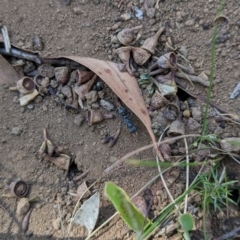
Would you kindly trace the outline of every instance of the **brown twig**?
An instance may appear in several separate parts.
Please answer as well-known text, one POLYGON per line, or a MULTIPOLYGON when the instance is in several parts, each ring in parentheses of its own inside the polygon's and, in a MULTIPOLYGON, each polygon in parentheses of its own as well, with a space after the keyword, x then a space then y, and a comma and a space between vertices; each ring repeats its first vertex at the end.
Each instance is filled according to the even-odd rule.
POLYGON ((210 83, 209 81, 206 81, 201 78, 202 77, 192 75, 177 71, 175 75, 178 77, 189 80, 189 78, 192 82, 196 82, 202 84, 204 86, 209 87, 210 83))
POLYGON ((85 177, 85 175, 86 177, 90 170, 90 168, 88 169, 80 175, 72 179, 75 181, 78 181, 85 177))
MULTIPOLYGON (((121 163, 138 153, 151 148, 154 147, 155 147, 156 142, 151 144, 147 145, 131 152, 127 154, 123 157, 119 159, 113 164, 104 170, 104 173, 109 173, 111 171, 121 163)), ((198 137, 201 135, 197 134, 188 134, 190 135, 185 135, 174 137, 173 138, 161 141, 158 145, 159 147, 161 144, 168 143, 170 141, 172 141, 184 138, 191 137, 198 137)))

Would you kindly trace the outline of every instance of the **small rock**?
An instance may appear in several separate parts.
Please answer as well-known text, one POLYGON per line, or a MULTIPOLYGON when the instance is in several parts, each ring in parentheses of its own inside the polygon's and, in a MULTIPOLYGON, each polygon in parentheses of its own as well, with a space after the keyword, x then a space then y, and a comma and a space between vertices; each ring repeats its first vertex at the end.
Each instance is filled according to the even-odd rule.
POLYGON ((13 101, 13 103, 18 103, 19 102, 19 98, 16 96, 14 96, 13 101))
POLYGON ((186 26, 193 26, 195 22, 194 20, 187 20, 185 23, 186 26))
POLYGON ((125 13, 121 15, 120 18, 125 21, 129 20, 130 18, 131 20, 132 15, 131 17, 131 13, 125 13))
POLYGON ((85 117, 79 114, 79 115, 76 116, 74 120, 74 124, 79 127, 82 125, 85 120, 85 117))
POLYGON ((148 12, 146 13, 148 17, 152 19, 153 18, 155 17, 156 9, 154 8, 150 8, 146 11, 148 12))
POLYGON ((30 207, 30 204, 27 198, 21 198, 18 203, 17 206, 17 211, 16 211, 18 216, 22 216, 26 214, 28 211, 30 207))
POLYGON ((74 13, 78 15, 78 14, 82 14, 83 12, 80 7, 74 7, 73 10, 74 13))
POLYGON ((58 219, 53 220, 53 227, 55 230, 59 230, 61 226, 61 222, 60 218, 56 218, 58 219))
POLYGON ((240 138, 236 138, 232 137, 230 138, 226 138, 221 140, 220 143, 222 149, 228 152, 234 152, 239 153, 240 151, 240 138))
POLYGON ((18 136, 22 133, 23 129, 21 126, 16 126, 18 127, 12 127, 11 134, 14 135, 18 136))
POLYGON ((34 104, 31 103, 27 105, 27 107, 29 110, 33 110, 34 108, 34 104))
POLYGON ((111 28, 112 30, 116 30, 120 27, 121 23, 122 22, 118 22, 114 24, 111 28))
POLYGON ((185 45, 182 45, 179 50, 179 51, 182 55, 186 57, 188 55, 188 51, 185 45))
POLYGON ((43 101, 43 100, 42 96, 38 95, 34 100, 35 103, 39 103, 43 101))
POLYGON ((51 80, 50 83, 50 85, 54 88, 58 87, 58 84, 56 80, 51 80))
POLYGON ((43 49, 43 44, 41 39, 37 34, 35 37, 34 35, 32 46, 33 44, 33 49, 37 51, 42 51, 43 49))
POLYGON ((61 194, 64 195, 66 194, 68 189, 66 188, 68 187, 62 187, 61 190, 61 194))
POLYGON ((198 107, 191 107, 190 109, 193 119, 197 121, 201 121, 202 117, 202 113, 200 108, 198 107))

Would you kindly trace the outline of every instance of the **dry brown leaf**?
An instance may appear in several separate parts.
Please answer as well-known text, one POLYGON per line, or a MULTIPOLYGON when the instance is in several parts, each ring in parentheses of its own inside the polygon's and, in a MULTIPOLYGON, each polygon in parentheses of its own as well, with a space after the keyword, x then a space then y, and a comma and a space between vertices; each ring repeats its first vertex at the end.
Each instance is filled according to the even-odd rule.
POLYGON ((139 87, 135 77, 131 76, 126 72, 120 72, 118 69, 117 64, 108 61, 104 61, 96 59, 84 57, 67 56, 66 58, 73 60, 85 66, 98 75, 113 91, 128 107, 143 123, 147 129, 148 132, 153 142, 156 146, 155 148, 157 152, 160 159, 162 160, 162 156, 158 149, 154 134, 151 127, 151 121, 146 107, 139 87))

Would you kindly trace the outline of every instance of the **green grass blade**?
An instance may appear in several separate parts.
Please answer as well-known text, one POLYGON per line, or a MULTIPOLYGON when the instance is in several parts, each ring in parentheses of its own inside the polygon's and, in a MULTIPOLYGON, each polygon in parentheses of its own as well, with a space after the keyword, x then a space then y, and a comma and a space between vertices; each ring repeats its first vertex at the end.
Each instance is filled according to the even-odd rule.
POLYGON ((112 182, 108 182, 105 186, 105 194, 110 200, 124 221, 132 230, 136 232, 138 236, 140 236, 144 227, 142 226, 149 226, 151 225, 151 221, 147 218, 140 212, 138 210, 135 206, 131 201, 129 197, 124 190, 113 183, 112 182))

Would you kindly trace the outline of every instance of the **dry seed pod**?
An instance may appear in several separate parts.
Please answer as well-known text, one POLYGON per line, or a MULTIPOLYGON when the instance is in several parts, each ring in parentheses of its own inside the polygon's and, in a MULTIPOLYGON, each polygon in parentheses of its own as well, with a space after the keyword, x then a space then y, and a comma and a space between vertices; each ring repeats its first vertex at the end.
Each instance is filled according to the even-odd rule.
POLYGON ((158 39, 159 37, 165 29, 163 26, 155 35, 147 39, 146 39, 141 47, 143 49, 148 51, 152 54, 155 54, 155 49, 158 43, 158 39))
POLYGON ((91 79, 94 75, 94 73, 90 71, 77 70, 76 73, 76 83, 79 85, 84 83, 91 79))
POLYGON ((169 138, 171 136, 175 137, 174 136, 184 135, 185 133, 185 126, 181 118, 182 118, 182 113, 180 113, 175 121, 173 121, 170 125, 170 127, 167 134, 168 134, 169 138))
POLYGON ((175 53, 174 52, 171 52, 167 53, 158 58, 157 62, 150 67, 150 71, 151 70, 158 67, 165 69, 176 69, 177 59, 177 57, 175 53))
POLYGON ((71 104, 65 104, 65 108, 71 112, 77 114, 75 113, 79 113, 79 109, 78 111, 79 105, 78 100, 78 96, 74 89, 74 86, 72 86, 71 89, 72 95, 71 104))
POLYGON ((87 105, 90 106, 92 105, 90 104, 97 102, 98 96, 97 91, 93 90, 91 91, 85 95, 85 96, 87 100, 87 105))
POLYGON ((134 61, 139 65, 141 66, 150 58, 151 54, 145 50, 141 48, 137 47, 131 47, 131 49, 134 61))
POLYGON ((168 108, 169 109, 175 112, 177 116, 180 112, 180 103, 179 99, 177 95, 175 95, 173 100, 170 102, 169 102, 167 106, 168 108))
POLYGON ((31 101, 39 94, 37 90, 36 89, 31 93, 27 94, 20 98, 19 97, 20 104, 21 106, 25 106, 26 105, 31 101))
POLYGON ((87 120, 89 125, 90 125, 103 121, 105 119, 110 119, 114 118, 114 115, 111 113, 105 114, 99 111, 95 110, 89 110, 88 113, 87 120))
POLYGON ((129 62, 131 54, 131 47, 123 47, 116 49, 115 52, 126 67, 126 68, 130 75, 134 74, 133 73, 130 67, 129 62))
POLYGON ((121 31, 117 34, 117 36, 120 42, 124 45, 128 45, 133 41, 135 36, 135 32, 142 28, 142 26, 135 26, 137 27, 130 28, 126 28, 121 31))
POLYGON ((151 110, 155 110, 163 107, 167 105, 168 104, 168 100, 163 96, 162 95, 159 91, 156 90, 154 94, 151 99, 150 104, 150 108, 151 110))
POLYGON ((70 100, 71 103, 72 101, 72 96, 73 98, 72 94, 72 90, 71 87, 67 86, 65 86, 61 88, 61 93, 65 96, 70 100))
POLYGON ((56 79, 59 84, 63 85, 63 86, 67 84, 70 78, 70 72, 68 67, 57 67, 53 69, 55 70, 54 71, 56 79))
POLYGON ((93 78, 84 84, 80 86, 76 86, 74 89, 75 91, 82 100, 85 100, 85 95, 89 92, 91 88, 98 76, 96 74, 92 77, 93 78))
POLYGON ((31 78, 27 77, 24 77, 18 81, 17 82, 16 86, 14 87, 10 87, 9 89, 13 91, 18 90, 20 93, 25 94, 32 93, 35 89, 35 84, 33 80, 31 78))
POLYGON ((23 197, 27 195, 29 188, 29 187, 27 183, 19 179, 16 179, 16 180, 10 183, 9 188, 11 192, 11 194, 17 197, 23 197))

